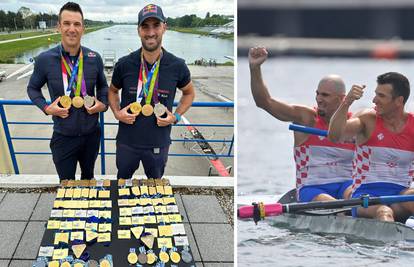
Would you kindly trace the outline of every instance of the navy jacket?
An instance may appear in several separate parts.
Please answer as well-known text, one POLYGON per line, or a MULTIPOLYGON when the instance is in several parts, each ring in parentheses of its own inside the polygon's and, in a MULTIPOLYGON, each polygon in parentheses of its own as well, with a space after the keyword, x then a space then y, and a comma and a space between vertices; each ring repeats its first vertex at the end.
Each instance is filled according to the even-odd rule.
MULTIPOLYGON (((61 44, 56 47, 41 53, 35 60, 34 71, 28 84, 27 91, 29 97, 35 105, 43 111, 47 104, 45 98, 42 93, 41 88, 47 83, 49 94, 52 102, 60 96, 65 96, 62 76, 61 61, 61 44)), ((107 96, 108 90, 108 85, 105 77, 102 59, 99 54, 85 47, 82 47, 84 58, 84 77, 86 85, 87 94, 91 96, 96 96, 98 100, 108 106, 108 100, 107 96)), ((98 114, 89 115, 83 107, 79 109, 72 106, 69 111, 69 117, 63 119, 59 117, 53 116, 54 127, 54 131, 63 135, 70 136, 81 136, 95 131, 98 126, 98 114)), ((70 97, 74 96, 73 90, 70 97)))

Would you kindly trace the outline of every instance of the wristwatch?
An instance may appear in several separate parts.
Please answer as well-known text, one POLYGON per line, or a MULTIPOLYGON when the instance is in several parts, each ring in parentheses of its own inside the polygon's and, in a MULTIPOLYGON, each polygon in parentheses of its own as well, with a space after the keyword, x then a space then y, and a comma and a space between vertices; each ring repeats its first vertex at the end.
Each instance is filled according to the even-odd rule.
POLYGON ((179 113, 175 112, 174 115, 176 119, 177 120, 173 123, 176 124, 180 121, 181 121, 181 115, 179 113))

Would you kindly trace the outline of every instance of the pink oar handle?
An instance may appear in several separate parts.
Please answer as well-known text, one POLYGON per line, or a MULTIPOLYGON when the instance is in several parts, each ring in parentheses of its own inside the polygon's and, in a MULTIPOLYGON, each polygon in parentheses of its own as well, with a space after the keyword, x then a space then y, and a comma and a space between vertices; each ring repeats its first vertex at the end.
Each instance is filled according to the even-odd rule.
MULTIPOLYGON (((277 216, 283 213, 282 206, 283 208, 282 204, 278 203, 274 203, 276 204, 265 204, 264 207, 265 212, 265 216, 277 216)), ((239 208, 238 211, 238 217, 241 218, 253 218, 254 208, 253 204, 249 206, 244 206, 239 208)))

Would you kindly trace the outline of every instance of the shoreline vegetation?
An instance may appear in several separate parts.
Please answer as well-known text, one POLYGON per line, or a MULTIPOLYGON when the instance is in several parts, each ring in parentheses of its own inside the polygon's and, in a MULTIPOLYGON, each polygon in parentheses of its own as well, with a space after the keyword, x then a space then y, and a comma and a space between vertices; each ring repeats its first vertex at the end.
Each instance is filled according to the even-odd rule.
MULTIPOLYGON (((60 41, 60 33, 56 32, 56 30, 50 29, 43 32, 39 31, 33 32, 28 32, 5 34, 2 36, 3 40, 8 40, 28 37, 35 36, 42 36, 42 37, 24 40, 17 40, 13 42, 6 43, 0 44, 0 63, 15 63, 15 57, 25 52, 39 47, 46 46, 52 43, 56 43, 60 41), (51 34, 53 35, 44 36, 46 34, 51 34), (9 39, 9 36, 14 37, 9 39)), ((85 28, 85 34, 91 32, 99 30, 113 25, 102 25, 104 26, 91 27, 85 28)))
POLYGON ((196 34, 204 36, 210 36, 219 38, 226 39, 234 40, 234 33, 230 34, 222 33, 215 35, 210 34, 210 32, 208 31, 203 31, 202 29, 196 28, 190 27, 192 28, 176 27, 168 27, 168 30, 176 31, 178 32, 185 33, 196 34))

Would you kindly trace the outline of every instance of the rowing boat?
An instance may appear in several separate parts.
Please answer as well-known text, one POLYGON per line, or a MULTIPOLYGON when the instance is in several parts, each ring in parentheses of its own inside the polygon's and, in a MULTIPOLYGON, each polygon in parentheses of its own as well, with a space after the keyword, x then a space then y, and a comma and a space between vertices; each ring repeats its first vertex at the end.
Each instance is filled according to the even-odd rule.
MULTIPOLYGON (((331 210, 318 210, 316 211, 306 211, 299 213, 285 213, 278 216, 271 216, 264 219, 269 224, 276 227, 285 228, 295 231, 306 231, 318 234, 334 234, 345 235, 357 239, 384 242, 407 241, 414 242, 414 229, 399 222, 384 222, 373 219, 359 218, 353 218, 352 216, 336 215, 339 211, 331 210)), ((280 197, 270 196, 238 196, 238 206, 250 205, 254 202, 273 203, 277 202, 283 204, 296 203, 295 190, 292 190, 280 197)), ((349 209, 341 209, 341 211, 349 211, 349 209)))

